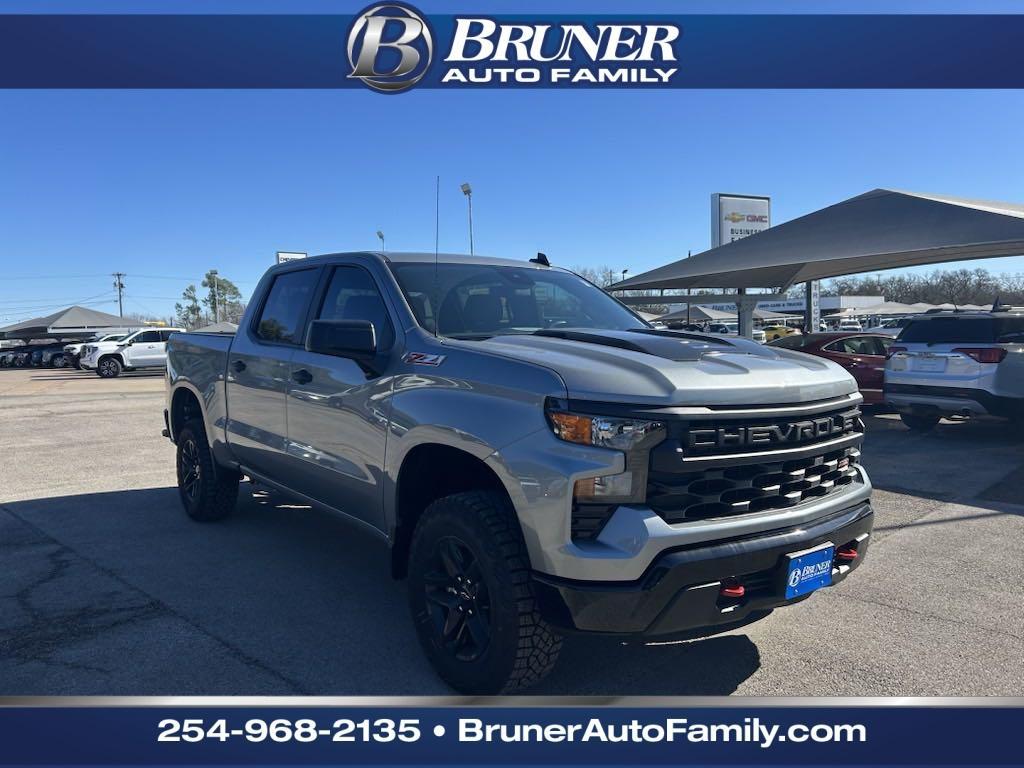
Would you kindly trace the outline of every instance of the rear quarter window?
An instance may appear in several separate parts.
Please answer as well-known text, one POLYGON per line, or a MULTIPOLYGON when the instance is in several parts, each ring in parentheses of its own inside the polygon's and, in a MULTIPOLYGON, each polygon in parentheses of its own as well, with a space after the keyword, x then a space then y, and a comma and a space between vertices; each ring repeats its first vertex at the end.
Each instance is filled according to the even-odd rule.
POLYGON ((1010 318, 998 318, 996 321, 996 327, 997 341, 1001 343, 1024 343, 1024 317, 1014 317, 1010 318))

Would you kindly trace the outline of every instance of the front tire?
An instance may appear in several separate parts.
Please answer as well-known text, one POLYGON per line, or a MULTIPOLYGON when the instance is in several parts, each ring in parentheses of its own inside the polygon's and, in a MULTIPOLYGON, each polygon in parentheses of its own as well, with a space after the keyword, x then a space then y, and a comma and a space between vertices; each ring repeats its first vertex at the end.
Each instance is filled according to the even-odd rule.
POLYGON ((463 694, 489 695, 518 690, 536 684, 552 670, 563 640, 540 616, 532 586, 528 553, 509 501, 499 493, 476 491, 450 495, 431 503, 418 522, 411 543, 408 586, 410 608, 422 647, 441 679, 463 694))
POLYGON ((239 492, 240 474, 234 471, 215 465, 202 422, 196 418, 187 422, 181 429, 176 439, 177 449, 176 465, 179 496, 187 514, 194 520, 204 522, 222 519, 230 515, 236 505, 239 492))
POLYGON ((931 431, 939 422, 941 417, 937 411, 929 410, 913 409, 915 410, 903 411, 900 414, 901 421, 909 428, 914 431, 923 432, 931 431))
POLYGON ((116 378, 121 374, 123 367, 120 361, 114 357, 101 358, 97 365, 96 372, 99 377, 104 378, 116 378))

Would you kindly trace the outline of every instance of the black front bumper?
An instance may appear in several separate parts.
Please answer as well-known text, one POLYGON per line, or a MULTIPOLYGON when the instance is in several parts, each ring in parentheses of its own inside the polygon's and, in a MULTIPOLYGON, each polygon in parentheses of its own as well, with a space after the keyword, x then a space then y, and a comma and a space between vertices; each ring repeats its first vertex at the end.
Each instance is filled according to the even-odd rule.
POLYGON ((854 544, 858 555, 852 562, 833 562, 832 583, 839 583, 865 560, 873 522, 873 510, 867 501, 808 525, 729 540, 666 551, 648 569, 644 576, 635 582, 589 582, 565 580, 542 574, 533 574, 541 615, 561 630, 632 635, 668 635, 723 630, 761 618, 776 607, 799 601, 785 599, 786 555, 830 542, 837 547, 854 544), (745 595, 739 599, 720 596, 723 581, 734 580, 745 587, 745 595))

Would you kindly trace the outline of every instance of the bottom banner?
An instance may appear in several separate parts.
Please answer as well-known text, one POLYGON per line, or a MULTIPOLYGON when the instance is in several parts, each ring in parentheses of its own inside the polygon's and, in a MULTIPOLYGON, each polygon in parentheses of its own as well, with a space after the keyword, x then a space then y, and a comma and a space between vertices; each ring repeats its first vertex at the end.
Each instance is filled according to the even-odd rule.
POLYGON ((499 700, 425 706, 429 699, 418 699, 416 706, 383 706, 346 699, 343 706, 328 703, 256 705, 244 698, 204 704, 169 698, 119 700, 100 698, 85 700, 8 700, 0 706, 0 765, 18 765, 401 764, 405 765, 468 764, 738 765, 760 763, 803 765, 1021 765, 1021 700, 849 700, 810 700, 798 705, 734 699, 702 707, 679 699, 664 705, 640 706, 536 700, 534 706, 506 706, 499 700))

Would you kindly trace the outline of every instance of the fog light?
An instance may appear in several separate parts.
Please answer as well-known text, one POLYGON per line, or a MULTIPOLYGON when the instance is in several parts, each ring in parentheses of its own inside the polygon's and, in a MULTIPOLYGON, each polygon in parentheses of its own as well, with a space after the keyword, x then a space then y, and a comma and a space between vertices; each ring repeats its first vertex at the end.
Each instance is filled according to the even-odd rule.
POLYGON ((633 488, 632 473, 628 472, 614 475, 602 476, 577 480, 574 486, 574 497, 580 501, 597 500, 605 500, 611 497, 628 497, 632 495, 633 488))

